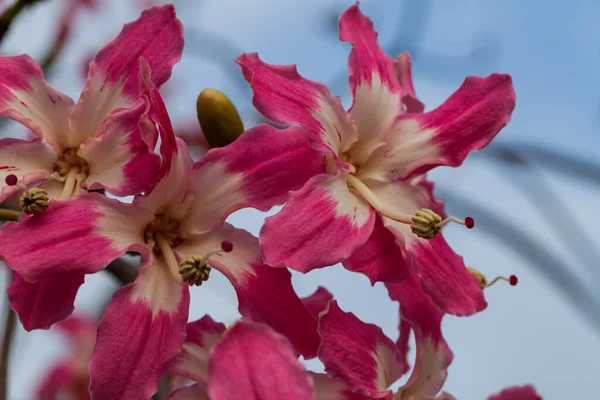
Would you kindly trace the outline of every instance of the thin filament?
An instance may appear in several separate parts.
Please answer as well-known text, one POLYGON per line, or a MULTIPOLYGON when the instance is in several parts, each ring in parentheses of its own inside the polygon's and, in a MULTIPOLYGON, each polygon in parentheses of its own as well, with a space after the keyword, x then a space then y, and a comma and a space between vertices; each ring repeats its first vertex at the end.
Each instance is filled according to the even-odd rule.
POLYGON ((162 233, 158 232, 154 234, 154 238, 160 249, 164 259, 167 264, 169 271, 172 276, 178 284, 183 285, 184 283, 182 278, 179 272, 179 265, 173 252, 171 246, 168 241, 162 233))
POLYGON ((72 196, 73 192, 75 188, 76 180, 76 176, 79 170, 77 167, 72 167, 69 171, 66 177, 64 184, 63 190, 60 197, 60 200, 64 200, 72 196))

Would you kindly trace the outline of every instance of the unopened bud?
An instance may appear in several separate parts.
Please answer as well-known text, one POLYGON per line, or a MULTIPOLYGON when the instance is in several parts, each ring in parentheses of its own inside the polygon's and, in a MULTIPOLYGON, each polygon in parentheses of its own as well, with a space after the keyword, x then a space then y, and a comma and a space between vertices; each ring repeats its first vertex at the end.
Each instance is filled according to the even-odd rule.
POLYGON ((206 140, 211 147, 223 147, 235 141, 244 131, 243 123, 237 110, 229 98, 223 93, 215 89, 207 88, 200 93, 197 100, 197 116, 206 140))

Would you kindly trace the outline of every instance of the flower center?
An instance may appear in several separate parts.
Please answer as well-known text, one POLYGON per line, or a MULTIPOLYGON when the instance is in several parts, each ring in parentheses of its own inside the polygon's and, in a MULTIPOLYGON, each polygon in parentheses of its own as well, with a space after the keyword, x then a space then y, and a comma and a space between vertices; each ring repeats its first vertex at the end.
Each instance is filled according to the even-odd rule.
POLYGON ((60 179, 58 179, 64 183, 63 191, 59 199, 63 200, 73 196, 79 179, 82 182, 89 173, 89 167, 85 159, 77 155, 77 148, 67 148, 60 156, 54 167, 55 172, 59 173, 60 179))

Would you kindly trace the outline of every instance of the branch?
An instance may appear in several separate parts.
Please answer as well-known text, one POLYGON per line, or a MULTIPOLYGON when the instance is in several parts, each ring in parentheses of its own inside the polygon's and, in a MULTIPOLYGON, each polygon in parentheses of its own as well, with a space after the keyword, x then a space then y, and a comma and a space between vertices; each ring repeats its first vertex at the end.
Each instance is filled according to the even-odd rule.
POLYGON ((109 272, 124 286, 131 283, 136 279, 138 272, 136 267, 130 263, 121 259, 117 259, 112 262, 107 266, 106 270, 109 272))
POLYGON ((19 211, 9 209, 1 208, 0 209, 0 221, 18 221, 18 220, 20 213, 19 211))
MULTIPOLYGON (((15 329, 16 316, 15 312, 11 309, 9 300, 6 297, 5 302, 6 316, 2 346, 2 352, 0 360, 0 400, 7 400, 7 381, 8 365, 11 345, 15 329)), ((10 270, 6 269, 9 274, 10 276, 10 270)))
POLYGON ((23 9, 43 0, 18 0, 6 9, 0 16, 0 41, 2 41, 5 35, 8 31, 13 22, 21 12, 23 9))

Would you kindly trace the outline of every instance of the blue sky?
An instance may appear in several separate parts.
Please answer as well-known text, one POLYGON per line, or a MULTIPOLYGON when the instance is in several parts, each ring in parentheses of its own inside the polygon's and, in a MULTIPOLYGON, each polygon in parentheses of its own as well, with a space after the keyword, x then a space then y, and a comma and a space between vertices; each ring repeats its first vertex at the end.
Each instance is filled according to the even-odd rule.
MULTIPOLYGON (((577 8, 558 1, 467 1, 445 2, 422 1, 409 15, 404 1, 365 0, 361 3, 364 12, 371 16, 384 44, 402 48, 393 35, 399 31, 405 38, 421 38, 412 67, 417 92, 430 110, 438 105, 470 75, 485 75, 496 71, 512 74, 517 95, 517 105, 511 124, 496 138, 499 143, 530 143, 573 153, 583 159, 600 160, 599 110, 600 28, 596 22, 600 4, 591 0, 578 2, 577 8), (399 20, 416 26, 398 28, 399 20)), ((515 274, 521 279, 517 288, 499 284, 486 292, 490 308, 471 319, 448 317, 444 323, 445 336, 455 355, 445 389, 459 399, 484 399, 492 393, 512 384, 533 383, 545 399, 591 398, 600 368, 600 335, 551 280, 511 248, 482 231, 448 227, 446 237, 467 262, 489 276, 515 274)), ((178 1, 186 33, 186 49, 183 60, 174 70, 171 86, 176 95, 167 99, 169 111, 177 123, 193 119, 196 95, 205 87, 216 87, 231 95, 251 126, 254 117, 247 90, 241 90, 229 52, 213 53, 231 42, 234 52, 257 51, 267 62, 283 64, 296 63, 303 76, 328 83, 337 82, 331 90, 349 104, 347 85, 338 83, 346 68, 348 45, 339 43, 330 28, 332 12, 343 10, 351 1, 237 0, 182 1, 178 1), (231 65, 225 72, 222 65, 231 65)), ((505 168, 484 155, 472 155, 460 169, 443 169, 432 174, 440 190, 482 205, 504 219, 524 227, 529 236, 553 248, 571 273, 583 276, 586 270, 571 245, 566 246, 550 225, 537 211, 540 203, 531 203, 523 193, 532 188, 526 181, 520 191, 514 183, 525 178, 520 170, 505 168)), ((380 285, 371 288, 367 279, 335 267, 293 277, 300 295, 307 295, 321 284, 333 291, 343 309, 355 312, 361 319, 381 325, 389 337, 396 338, 397 309, 380 285)), ((83 80, 76 79, 81 57, 94 51, 117 33, 123 23, 136 18, 138 12, 128 2, 112 0, 96 15, 83 15, 74 39, 51 82, 58 89, 77 98, 83 80)), ((64 351, 59 336, 37 332, 27 334, 20 331, 11 369, 11 399, 29 399, 32 379, 64 351)), ((543 179, 569 207, 583 234, 599 245, 594 237, 600 218, 597 212, 598 189, 549 167, 539 169, 533 179, 543 179)), ((3 48, 5 52, 39 54, 47 38, 46 32, 57 9, 56 0, 29 13, 14 29, 3 48)), ((215 274, 205 287, 194 289, 191 319, 209 313, 216 319, 230 322, 237 316, 235 295, 225 279, 215 274)), ((76 303, 80 310, 96 310, 111 286, 110 278, 100 275, 89 278, 76 303)), ((230 218, 237 225, 257 234, 264 214, 243 210, 230 218)), ((449 202, 450 211, 461 209, 453 196, 449 202)), ((585 285, 599 288, 588 274, 585 285)))

